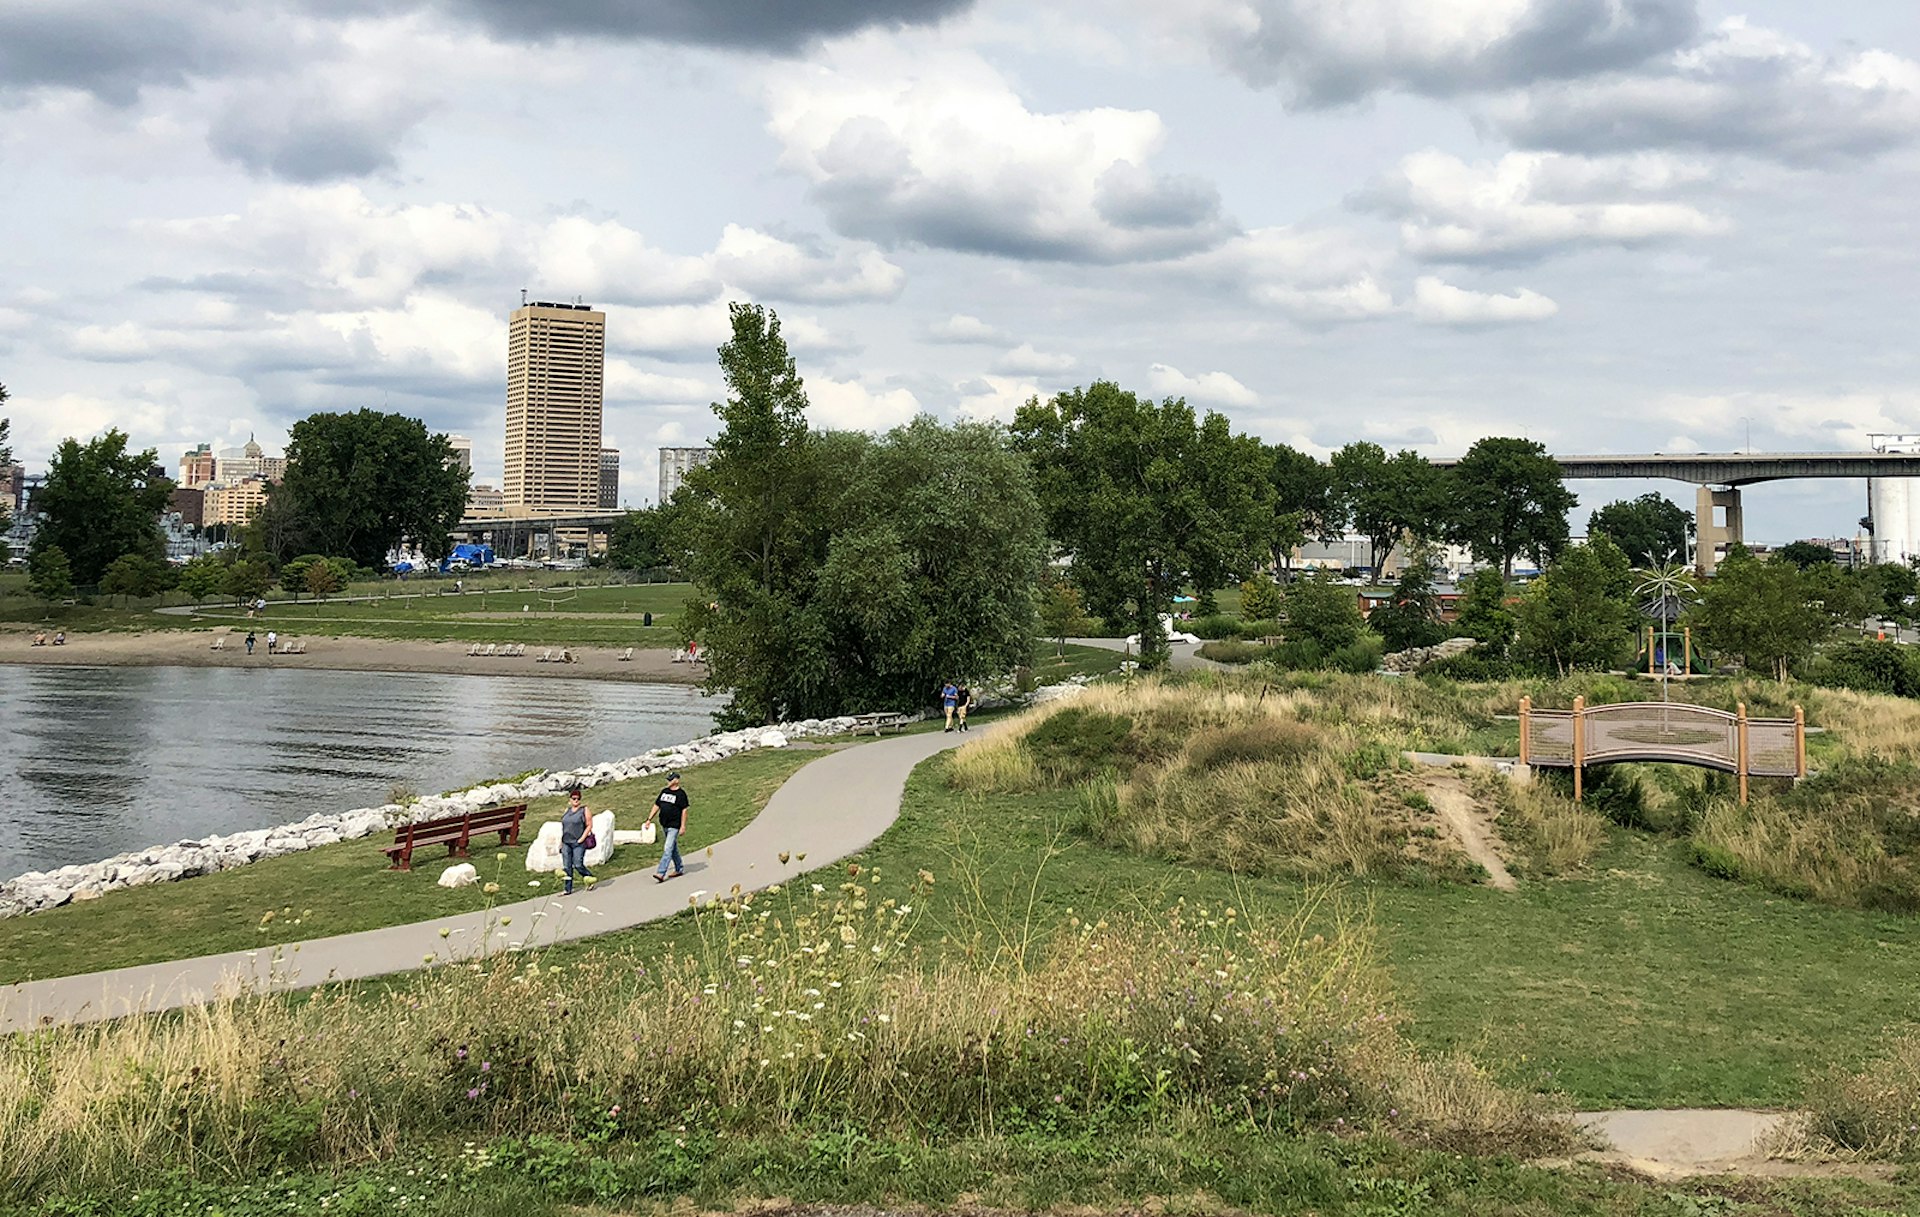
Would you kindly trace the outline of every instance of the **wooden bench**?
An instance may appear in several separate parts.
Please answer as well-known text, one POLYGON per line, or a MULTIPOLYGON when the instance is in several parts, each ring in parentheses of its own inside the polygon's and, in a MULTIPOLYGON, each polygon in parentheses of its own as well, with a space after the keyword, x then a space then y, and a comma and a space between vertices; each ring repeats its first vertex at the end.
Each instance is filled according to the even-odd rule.
POLYGON ((496 832, 500 845, 518 845, 519 828, 528 806, 523 803, 485 809, 456 816, 418 822, 396 828, 393 845, 382 848, 391 862, 389 869, 410 870, 411 856, 416 847, 446 844, 450 857, 468 857, 472 837, 496 832))
POLYGON ((907 715, 896 712, 883 712, 856 715, 850 716, 854 722, 851 730, 855 733, 862 733, 869 730, 878 738, 884 728, 900 728, 912 721, 907 715))

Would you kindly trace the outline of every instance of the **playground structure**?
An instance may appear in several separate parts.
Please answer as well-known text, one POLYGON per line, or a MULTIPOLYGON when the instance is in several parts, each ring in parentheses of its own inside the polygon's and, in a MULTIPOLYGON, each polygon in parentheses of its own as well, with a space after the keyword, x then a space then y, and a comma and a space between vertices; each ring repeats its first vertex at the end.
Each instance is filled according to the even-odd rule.
POLYGON ((1583 769, 1589 765, 1636 761, 1690 764, 1738 776, 1740 802, 1747 802, 1750 776, 1803 778, 1807 772, 1804 711, 1796 704, 1792 718, 1750 718, 1742 702, 1734 713, 1681 703, 1639 702, 1587 707, 1584 697, 1576 697, 1571 710, 1539 710, 1524 696, 1519 707, 1520 740, 1519 759, 1522 766, 1572 768, 1576 802, 1583 797, 1583 769))
POLYGON ((1673 676, 1703 676, 1712 674, 1711 662, 1704 652, 1695 648, 1690 627, 1674 630, 1663 630, 1649 624, 1645 629, 1639 658, 1648 676, 1657 678, 1671 663, 1673 676))

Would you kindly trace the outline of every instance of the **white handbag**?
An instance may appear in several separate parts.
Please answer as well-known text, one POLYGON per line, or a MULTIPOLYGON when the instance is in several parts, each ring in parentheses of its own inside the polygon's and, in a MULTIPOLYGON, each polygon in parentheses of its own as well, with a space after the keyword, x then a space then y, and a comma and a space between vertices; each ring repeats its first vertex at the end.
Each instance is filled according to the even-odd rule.
POLYGON ((646 821, 640 829, 640 843, 647 845, 655 844, 656 837, 656 824, 652 821, 646 821))

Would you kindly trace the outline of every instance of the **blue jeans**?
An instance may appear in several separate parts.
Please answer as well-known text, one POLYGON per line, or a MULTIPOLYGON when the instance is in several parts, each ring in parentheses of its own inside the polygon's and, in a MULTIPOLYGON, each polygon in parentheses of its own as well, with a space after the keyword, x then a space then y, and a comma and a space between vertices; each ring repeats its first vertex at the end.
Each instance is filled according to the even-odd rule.
POLYGON ((672 871, 677 872, 684 869, 678 845, 680 833, 679 828, 665 828, 664 833, 663 855, 658 867, 656 873, 663 876, 672 871))
POLYGON ((586 860, 587 847, 581 842, 569 843, 563 840, 561 845, 563 868, 570 884, 576 872, 583 876, 590 876, 591 872, 587 869, 586 860))

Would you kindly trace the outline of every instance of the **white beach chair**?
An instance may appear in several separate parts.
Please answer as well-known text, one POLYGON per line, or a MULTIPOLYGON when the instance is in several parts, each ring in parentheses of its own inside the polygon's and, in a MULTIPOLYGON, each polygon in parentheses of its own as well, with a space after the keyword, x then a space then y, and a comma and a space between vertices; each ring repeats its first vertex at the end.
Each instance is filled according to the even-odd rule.
POLYGON ((484 657, 495 657, 497 652, 496 644, 487 644, 484 653, 484 657))
POLYGON ((210 646, 210 650, 217 651, 221 651, 225 649, 226 635, 215 636, 215 638, 210 646))
POLYGON ((515 651, 515 657, 524 657, 526 653, 526 644, 516 644, 515 651))
POLYGON ((544 663, 551 662, 552 658, 552 651, 549 649, 544 651, 536 658, 536 662, 544 663))
POLYGON ((634 647, 629 647, 617 658, 621 661, 631 661, 633 657, 634 647))
POLYGON ((476 657, 480 655, 481 651, 481 644, 476 642, 471 644, 467 653, 469 657, 476 657))

